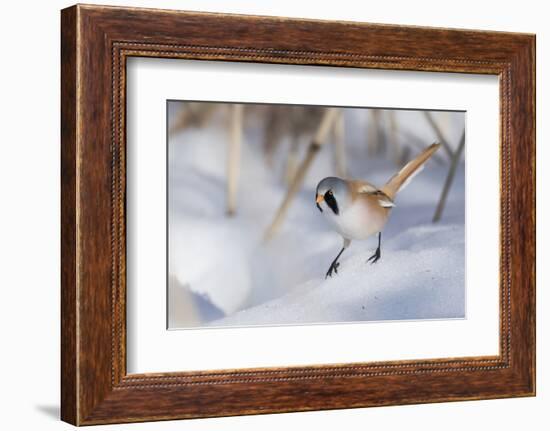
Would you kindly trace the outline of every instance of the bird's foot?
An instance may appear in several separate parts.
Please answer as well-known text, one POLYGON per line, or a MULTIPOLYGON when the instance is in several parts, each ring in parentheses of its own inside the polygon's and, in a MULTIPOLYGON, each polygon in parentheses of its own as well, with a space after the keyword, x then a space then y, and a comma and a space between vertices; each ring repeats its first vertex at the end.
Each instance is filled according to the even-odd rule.
POLYGON ((329 277, 329 276, 332 277, 333 272, 337 274, 338 272, 338 268, 340 265, 340 263, 338 262, 333 262, 329 268, 329 269, 326 274, 325 279, 329 277))
POLYGON ((377 262, 380 258, 381 256, 380 248, 377 248, 375 252, 372 256, 367 259, 367 262, 371 262, 371 264, 373 264, 377 262))

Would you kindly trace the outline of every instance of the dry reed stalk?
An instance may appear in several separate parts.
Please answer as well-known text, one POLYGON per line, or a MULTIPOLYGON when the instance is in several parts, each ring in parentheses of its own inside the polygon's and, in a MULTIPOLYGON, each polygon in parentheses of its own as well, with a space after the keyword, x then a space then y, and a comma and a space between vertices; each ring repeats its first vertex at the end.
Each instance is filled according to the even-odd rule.
POLYGON ((465 129, 462 134, 461 139, 459 145, 457 149, 452 156, 450 167, 448 172, 442 192, 437 206, 432 221, 435 222, 439 221, 441 217, 447 198, 455 173, 465 145, 465 129))
POLYGON ((400 148, 398 134, 398 127, 395 115, 395 111, 389 110, 387 114, 389 122, 389 143, 391 147, 391 155, 394 162, 398 167, 401 163, 402 159, 402 149, 400 148))
MULTIPOLYGON (((405 155, 405 149, 410 153, 410 147, 415 147, 421 151, 426 148, 426 142, 415 135, 403 129, 400 129, 399 132, 403 140, 407 142, 402 151, 401 161, 400 165, 406 164, 409 160, 409 155, 405 155)), ((443 157, 437 152, 432 155, 430 159, 440 165, 449 163, 445 155, 443 157)))
POLYGON ((289 151, 287 156, 285 172, 285 182, 290 185, 296 174, 298 166, 298 157, 299 143, 300 137, 296 133, 292 133, 289 151))
POLYGON ((325 142, 333 124, 338 114, 338 109, 334 108, 328 108, 324 113, 315 135, 307 150, 306 156, 302 162, 288 190, 271 223, 267 229, 264 236, 264 241, 269 241, 274 235, 280 227, 289 208, 292 201, 295 197, 303 182, 306 174, 310 167, 317 153, 325 142))
POLYGON ((379 154, 382 143, 382 137, 380 125, 380 110, 376 109, 371 109, 367 111, 370 115, 370 125, 368 120, 367 123, 367 153, 370 155, 379 154))
POLYGON ((234 104, 229 107, 229 125, 228 123, 230 137, 229 141, 227 163, 227 215, 234 215, 236 211, 240 164, 242 137, 243 115, 243 105, 239 104, 234 104))
POLYGON ((425 117, 428 122, 431 126, 435 133, 437 137, 439 142, 440 142, 450 158, 453 159, 453 151, 450 146, 441 128, 435 120, 432 115, 430 111, 423 111, 425 117))
POLYGON ((343 177, 347 177, 347 164, 345 146, 345 128, 344 115, 343 111, 340 111, 334 123, 333 130, 334 147, 335 169, 338 176, 343 177))

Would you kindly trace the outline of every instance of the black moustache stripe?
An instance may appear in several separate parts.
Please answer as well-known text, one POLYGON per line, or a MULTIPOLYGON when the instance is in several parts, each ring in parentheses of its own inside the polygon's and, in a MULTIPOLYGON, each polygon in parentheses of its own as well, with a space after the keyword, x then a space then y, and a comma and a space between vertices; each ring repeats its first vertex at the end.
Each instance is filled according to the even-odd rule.
POLYGON ((324 196, 324 199, 327 204, 336 216, 337 215, 339 214, 339 210, 338 205, 332 193, 327 192, 324 196))
POLYGON ((323 210, 319 204, 320 203, 316 203, 316 205, 320 212, 323 212, 323 210))

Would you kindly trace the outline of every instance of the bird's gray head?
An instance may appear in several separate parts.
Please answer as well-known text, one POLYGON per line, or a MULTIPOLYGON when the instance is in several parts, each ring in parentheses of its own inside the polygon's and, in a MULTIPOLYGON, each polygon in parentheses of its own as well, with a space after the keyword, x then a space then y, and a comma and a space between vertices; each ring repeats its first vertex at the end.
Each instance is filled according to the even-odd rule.
POLYGON ((346 181, 337 177, 327 177, 320 181, 317 186, 316 193, 316 204, 319 210, 322 212, 326 209, 330 210, 335 215, 339 215, 340 212, 349 205, 350 198, 349 195, 349 190, 346 181))

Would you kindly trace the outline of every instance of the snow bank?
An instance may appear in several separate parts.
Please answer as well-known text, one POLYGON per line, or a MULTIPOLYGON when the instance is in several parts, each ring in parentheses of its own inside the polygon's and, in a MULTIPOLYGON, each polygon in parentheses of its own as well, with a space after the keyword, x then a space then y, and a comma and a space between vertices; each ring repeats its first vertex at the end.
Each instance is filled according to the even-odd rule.
MULTIPOLYGON (((464 316, 465 307, 464 284, 464 227, 459 225, 442 226, 422 226, 409 229, 385 244, 381 260, 375 264, 365 263, 373 250, 357 252, 342 259, 338 274, 328 279, 318 277, 296 287, 289 293, 281 297, 212 322, 211 326, 237 326, 300 323, 316 323, 416 319, 459 318, 464 316)), ((319 274, 326 268, 319 263, 319 274)))

